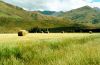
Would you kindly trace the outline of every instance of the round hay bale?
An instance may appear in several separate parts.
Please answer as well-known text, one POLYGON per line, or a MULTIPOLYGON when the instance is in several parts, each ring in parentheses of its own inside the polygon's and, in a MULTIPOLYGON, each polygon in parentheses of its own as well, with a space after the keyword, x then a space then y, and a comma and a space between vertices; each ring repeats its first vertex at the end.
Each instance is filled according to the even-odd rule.
POLYGON ((48 30, 47 33, 50 33, 48 30))
POLYGON ((94 32, 90 31, 88 32, 91 34, 94 32))
POLYGON ((63 31, 61 31, 61 33, 66 33, 63 31))
POLYGON ((51 33, 48 31, 44 32, 47 33, 51 33))
POLYGON ((44 31, 41 31, 41 33, 44 33, 44 31))
POLYGON ((25 30, 21 30, 18 32, 18 36, 24 36, 29 33, 25 30))

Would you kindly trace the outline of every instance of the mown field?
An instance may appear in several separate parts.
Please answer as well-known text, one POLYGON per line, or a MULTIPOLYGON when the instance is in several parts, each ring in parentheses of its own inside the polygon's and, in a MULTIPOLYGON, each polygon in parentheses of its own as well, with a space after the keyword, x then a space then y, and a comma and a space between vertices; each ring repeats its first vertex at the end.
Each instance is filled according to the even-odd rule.
POLYGON ((41 33, 35 33, 33 34, 29 34, 25 36, 21 37, 18 37, 17 34, 0 34, 0 65, 100 65, 100 33, 95 33, 91 34, 87 33, 51 33, 47 34, 41 33))

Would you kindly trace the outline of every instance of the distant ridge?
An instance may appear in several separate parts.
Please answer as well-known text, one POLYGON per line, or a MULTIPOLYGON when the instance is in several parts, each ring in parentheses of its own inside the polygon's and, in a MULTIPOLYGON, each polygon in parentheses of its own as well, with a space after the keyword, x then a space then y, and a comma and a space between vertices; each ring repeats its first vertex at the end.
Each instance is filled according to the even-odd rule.
POLYGON ((0 1, 0 31, 1 29, 0 33, 15 33, 19 31, 19 30, 23 30, 23 29, 27 30, 31 31, 29 30, 33 31, 34 29, 38 29, 39 31, 44 30, 50 29, 51 30, 52 28, 53 32, 58 31, 62 31, 60 30, 64 31, 65 30, 70 31, 74 31, 78 30, 78 31, 87 29, 88 30, 97 29, 95 30, 100 30, 100 10, 97 8, 92 8, 88 6, 86 6, 76 9, 70 11, 64 12, 60 11, 62 12, 48 11, 26 11, 19 7, 11 5, 7 3, 0 1))
POLYGON ((0 33, 4 33, 2 32, 7 33, 18 32, 18 30, 23 29, 29 30, 30 29, 35 27, 44 28, 49 28, 58 27, 67 26, 71 21, 69 19, 63 20, 63 18, 61 17, 50 16, 42 14, 38 12, 34 12, 26 11, 19 7, 11 5, 7 3, 0 1, 0 30, 3 30, 1 31, 0 32, 0 33))

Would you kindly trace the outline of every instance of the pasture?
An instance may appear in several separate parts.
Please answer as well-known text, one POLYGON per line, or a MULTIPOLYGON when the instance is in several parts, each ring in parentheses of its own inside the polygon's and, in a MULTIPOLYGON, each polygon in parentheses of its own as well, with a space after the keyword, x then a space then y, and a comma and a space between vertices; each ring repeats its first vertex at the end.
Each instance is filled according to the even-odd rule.
POLYGON ((91 34, 87 33, 48 33, 35 33, 33 34, 28 34, 25 36, 19 36, 16 34, 0 34, 0 65, 100 65, 100 33, 95 33, 91 34))

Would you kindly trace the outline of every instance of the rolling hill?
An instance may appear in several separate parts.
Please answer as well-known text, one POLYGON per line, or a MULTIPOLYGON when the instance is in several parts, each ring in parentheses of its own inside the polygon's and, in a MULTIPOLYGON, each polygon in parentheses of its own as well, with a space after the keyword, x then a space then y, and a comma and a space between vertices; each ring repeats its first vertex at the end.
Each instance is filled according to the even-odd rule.
MULTIPOLYGON (((56 12, 52 14, 48 14, 44 13, 47 15, 59 17, 63 17, 64 19, 68 18, 66 19, 70 19, 75 23, 82 24, 89 27, 96 27, 100 28, 100 9, 96 7, 92 8, 88 6, 85 6, 83 7, 69 11, 65 12, 56 12)), ((50 12, 49 10, 48 12, 50 12)), ((43 12, 42 14, 44 14, 43 12)), ((44 10, 44 12, 45 12, 45 11, 44 10)), ((40 11, 40 13, 41 13, 41 12, 40 11)))
POLYGON ((86 6, 81 8, 73 10, 72 10, 68 12, 63 13, 56 16, 62 16, 66 18, 69 18, 73 20, 76 20, 76 23, 77 21, 81 23, 81 22, 84 23, 90 23, 90 22, 94 24, 99 23, 100 21, 100 10, 96 8, 92 8, 88 6, 86 6))
POLYGON ((26 11, 19 7, 12 5, 9 4, 2 1, 0 1, 0 31, 1 29, 0 33, 14 33, 18 32, 18 31, 23 29, 27 30, 31 31, 29 30, 33 31, 35 27, 36 28, 41 29, 45 29, 49 28, 47 29, 53 31, 51 32, 60 31, 65 31, 63 30, 69 31, 73 31, 83 29, 100 29, 100 9, 96 8, 97 7, 93 8, 92 8, 88 6, 86 6, 76 9, 66 12, 62 12, 48 11, 26 11))
POLYGON ((63 16, 64 18, 68 18, 72 20, 77 23, 81 23, 88 26, 92 27, 96 27, 100 28, 100 10, 94 8, 88 7, 90 6, 87 6, 77 9, 67 12, 66 11, 63 15, 59 15, 59 16, 63 16))
POLYGON ((46 28, 59 27, 68 25, 71 21, 68 19, 65 20, 61 17, 50 16, 42 14, 38 12, 33 11, 35 12, 26 11, 19 7, 11 5, 7 3, 0 1, 0 30, 3 30, 1 31, 0 32, 1 33, 16 32, 21 29, 26 29, 27 30, 35 27, 46 28))

